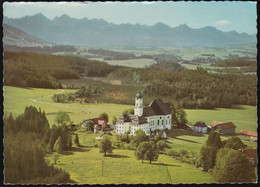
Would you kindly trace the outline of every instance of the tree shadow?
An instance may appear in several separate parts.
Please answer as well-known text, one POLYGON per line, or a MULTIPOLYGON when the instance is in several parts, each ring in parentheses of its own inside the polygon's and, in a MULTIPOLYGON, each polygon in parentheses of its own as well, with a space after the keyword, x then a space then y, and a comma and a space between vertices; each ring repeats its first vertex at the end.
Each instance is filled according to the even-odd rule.
POLYGON ((235 105, 229 108, 230 109, 236 109, 245 110, 245 107, 244 107, 240 105, 235 105))
MULTIPOLYGON (((167 164, 163 163, 151 163, 151 165, 156 165, 169 166, 176 167, 180 167, 180 165, 167 164)), ((145 163, 148 164, 150 163, 145 163)))
POLYGON ((181 129, 177 128, 173 128, 171 131, 167 132, 167 137, 173 138, 177 138, 175 137, 184 135, 188 136, 192 136, 201 137, 205 136, 204 134, 192 131, 181 129))
POLYGON ((55 164, 52 165, 66 165, 68 164, 59 163, 57 163, 55 164))
POLYGON ((181 138, 173 138, 176 139, 188 142, 192 143, 196 143, 201 144, 200 142, 192 141, 194 140, 189 140, 181 138))
POLYGON ((106 155, 105 157, 118 158, 131 158, 128 156, 115 154, 108 154, 110 155, 106 155))
POLYGON ((90 149, 85 147, 74 147, 70 148, 70 149, 63 152, 62 154, 65 155, 73 155, 75 151, 76 152, 85 152, 90 151, 90 149))

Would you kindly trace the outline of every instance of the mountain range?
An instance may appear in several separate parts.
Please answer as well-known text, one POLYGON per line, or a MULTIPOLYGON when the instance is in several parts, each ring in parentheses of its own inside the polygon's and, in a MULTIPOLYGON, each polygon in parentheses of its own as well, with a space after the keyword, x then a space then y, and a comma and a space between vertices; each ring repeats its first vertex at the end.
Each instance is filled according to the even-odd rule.
POLYGON ((239 33, 235 31, 223 32, 211 26, 207 26, 199 29, 194 29, 185 24, 173 28, 163 23, 158 23, 152 26, 136 24, 116 24, 110 23, 102 19, 86 19, 88 18, 78 19, 72 18, 67 15, 63 15, 59 17, 55 17, 52 21, 40 13, 32 16, 27 16, 20 18, 12 18, 4 17, 3 22, 4 23, 19 29, 34 37, 36 37, 47 42, 54 43, 60 45, 68 45, 92 47, 224 47, 228 46, 252 43, 256 43, 256 34, 251 35, 244 33, 239 33))

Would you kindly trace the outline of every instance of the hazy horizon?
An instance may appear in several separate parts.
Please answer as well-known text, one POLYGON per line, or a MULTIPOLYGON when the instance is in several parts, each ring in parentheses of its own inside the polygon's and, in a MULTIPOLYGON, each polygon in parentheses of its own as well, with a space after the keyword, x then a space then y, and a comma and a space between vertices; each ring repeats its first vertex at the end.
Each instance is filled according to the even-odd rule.
POLYGON ((79 19, 85 18, 92 19, 102 19, 110 23, 119 24, 137 24, 151 26, 160 22, 172 27, 177 27, 182 24, 186 24, 193 29, 209 26, 215 27, 215 28, 224 32, 235 31, 239 33, 255 34, 257 33, 256 22, 256 2, 125 2, 55 2, 6 2, 3 4, 4 16, 11 18, 19 18, 27 16, 32 16, 39 13, 43 14, 48 19, 52 20, 65 14, 72 18, 79 19))

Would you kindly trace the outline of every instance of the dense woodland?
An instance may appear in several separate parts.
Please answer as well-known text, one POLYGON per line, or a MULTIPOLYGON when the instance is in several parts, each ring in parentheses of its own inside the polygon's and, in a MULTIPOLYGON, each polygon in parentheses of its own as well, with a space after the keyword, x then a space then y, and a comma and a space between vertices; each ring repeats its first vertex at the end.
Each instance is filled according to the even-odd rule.
POLYGON ((4 52, 4 81, 5 85, 24 87, 49 88, 60 88, 62 87, 58 80, 61 79, 78 79, 83 72, 87 76, 94 76, 101 77, 105 76, 118 67, 114 66, 111 66, 105 63, 96 61, 91 61, 75 57, 61 56, 48 55, 44 55, 22 52, 24 53, 4 52))
POLYGON ((50 153, 54 151, 60 153, 64 150, 72 148, 73 142, 71 139, 73 133, 69 129, 66 125, 54 126, 50 128, 46 117, 44 111, 38 110, 35 107, 31 106, 30 107, 26 107, 24 113, 15 118, 11 115, 13 114, 5 115, 4 120, 4 145, 5 149, 4 153, 5 169, 5 183, 31 183, 29 184, 43 183, 47 184, 54 183, 65 183, 72 182, 68 173, 60 169, 54 168, 52 164, 46 162, 44 158, 44 153, 50 153))
POLYGON ((222 60, 217 62, 213 64, 212 65, 212 66, 221 67, 234 67, 249 66, 256 66, 256 61, 252 61, 240 59, 225 59, 227 60, 222 60))
POLYGON ((114 85, 100 81, 86 81, 84 87, 87 86, 84 91, 80 90, 74 95, 70 95, 69 98, 61 101, 71 102, 76 100, 77 98, 81 98, 83 102, 103 102, 127 104, 134 104, 134 95, 139 89, 144 93, 144 104, 147 105, 155 98, 162 98, 167 102, 173 104, 177 102, 185 108, 198 108, 211 109, 217 107, 223 107, 227 108, 237 104, 256 105, 256 90, 257 79, 256 75, 232 74, 218 74, 209 73, 200 67, 195 70, 182 69, 178 64, 168 61, 162 61, 156 65, 143 69, 108 65, 107 63, 72 57, 45 55, 40 55, 28 53, 19 53, 5 52, 4 57, 4 68, 5 85, 25 87, 56 88, 60 88, 63 86, 59 83, 59 79, 76 79, 83 75, 90 77, 105 77, 108 79, 114 79, 123 81, 121 85, 114 85))

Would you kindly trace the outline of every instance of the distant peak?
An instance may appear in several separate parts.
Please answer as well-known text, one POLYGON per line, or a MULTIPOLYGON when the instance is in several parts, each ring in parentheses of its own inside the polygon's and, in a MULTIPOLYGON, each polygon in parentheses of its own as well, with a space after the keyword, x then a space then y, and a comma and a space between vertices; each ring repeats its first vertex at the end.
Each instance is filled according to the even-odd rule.
POLYGON ((59 17, 61 18, 65 19, 63 18, 70 19, 70 17, 66 14, 64 14, 61 16, 59 17))
POLYGON ((155 27, 169 27, 169 26, 161 22, 157 22, 154 26, 155 27))
POLYGON ((41 17, 46 18, 42 13, 38 13, 34 15, 32 16, 34 17, 41 17))
POLYGON ((179 27, 185 28, 189 28, 190 27, 186 24, 180 24, 179 27))

